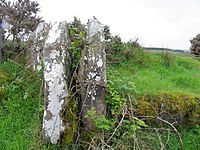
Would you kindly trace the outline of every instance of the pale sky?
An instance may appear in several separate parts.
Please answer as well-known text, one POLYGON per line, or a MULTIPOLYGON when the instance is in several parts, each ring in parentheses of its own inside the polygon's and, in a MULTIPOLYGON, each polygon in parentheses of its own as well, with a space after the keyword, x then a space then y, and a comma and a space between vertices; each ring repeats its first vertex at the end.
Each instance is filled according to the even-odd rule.
POLYGON ((200 32, 200 0, 36 0, 40 4, 41 10, 40 16, 43 16, 46 21, 71 21, 74 16, 80 18, 83 23, 86 23, 88 19, 92 18, 94 16, 99 19, 100 22, 106 25, 109 25, 112 34, 116 34, 121 36, 123 40, 127 41, 127 40, 139 38, 139 41, 142 46, 153 47, 162 47, 178 49, 189 49, 190 45, 189 40, 195 36, 200 32))

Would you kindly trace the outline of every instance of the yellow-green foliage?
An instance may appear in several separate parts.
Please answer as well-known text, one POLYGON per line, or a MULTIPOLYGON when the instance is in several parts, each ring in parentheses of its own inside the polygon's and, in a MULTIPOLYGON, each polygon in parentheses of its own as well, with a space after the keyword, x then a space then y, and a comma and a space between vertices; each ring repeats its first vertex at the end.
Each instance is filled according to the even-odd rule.
POLYGON ((148 95, 137 97, 138 102, 137 113, 140 116, 151 116, 155 117, 158 116, 168 121, 172 122, 176 121, 179 123, 188 124, 193 124, 200 123, 200 107, 199 98, 195 96, 190 95, 181 93, 157 93, 159 94, 152 95, 148 95))
POLYGON ((0 71, 0 86, 7 81, 6 73, 2 71, 0 71))

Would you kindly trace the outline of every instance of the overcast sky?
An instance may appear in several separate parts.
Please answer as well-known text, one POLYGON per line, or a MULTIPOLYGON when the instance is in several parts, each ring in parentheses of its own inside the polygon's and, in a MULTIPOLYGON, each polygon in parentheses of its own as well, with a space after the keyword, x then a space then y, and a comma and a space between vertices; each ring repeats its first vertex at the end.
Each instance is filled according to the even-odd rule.
POLYGON ((99 19, 99 21, 106 25, 109 25, 112 34, 119 34, 123 40, 127 40, 139 38, 140 45, 151 47, 162 47, 178 49, 189 49, 190 45, 189 40, 195 36, 200 32, 200 0, 37 0, 40 5, 41 9, 40 15, 43 16, 46 21, 71 21, 74 16, 80 18, 83 23, 86 23, 88 19, 94 16, 99 19))

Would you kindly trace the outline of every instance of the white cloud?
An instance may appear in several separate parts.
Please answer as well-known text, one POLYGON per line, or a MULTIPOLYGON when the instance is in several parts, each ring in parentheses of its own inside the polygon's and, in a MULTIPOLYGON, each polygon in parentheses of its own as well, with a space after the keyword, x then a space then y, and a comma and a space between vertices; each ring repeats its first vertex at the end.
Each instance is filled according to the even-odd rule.
POLYGON ((122 39, 126 40, 133 39, 137 37, 139 38, 141 43, 145 46, 162 46, 166 47, 173 48, 189 49, 190 45, 189 40, 197 34, 200 33, 200 0, 83 0, 42 0, 37 0, 41 7, 41 11, 40 15, 44 16, 44 19, 48 21, 63 21, 61 20, 71 21, 74 16, 76 16, 86 23, 88 19, 94 16, 98 18, 102 23, 109 25, 112 33, 121 35, 122 39))

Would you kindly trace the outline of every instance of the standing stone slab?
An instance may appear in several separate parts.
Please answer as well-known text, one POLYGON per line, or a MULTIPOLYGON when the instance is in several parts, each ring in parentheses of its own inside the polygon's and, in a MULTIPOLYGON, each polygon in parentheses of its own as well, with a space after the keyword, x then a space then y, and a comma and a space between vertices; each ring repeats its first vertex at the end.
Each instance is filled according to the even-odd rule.
POLYGON ((53 144, 57 144, 58 140, 60 139, 60 137, 66 128, 66 125, 62 116, 63 110, 66 104, 68 93, 67 79, 66 72, 67 60, 66 62, 67 52, 66 48, 67 44, 67 35, 65 23, 64 22, 62 23, 57 23, 52 26, 49 31, 44 47, 43 58, 44 56, 44 64, 45 96, 45 108, 44 112, 43 125, 44 137, 53 144))
POLYGON ((88 37, 87 38, 88 44, 85 49, 83 53, 82 64, 80 73, 82 86, 82 111, 81 109, 84 125, 85 123, 86 128, 91 129, 93 129, 93 125, 92 121, 88 118, 87 117, 88 110, 92 108, 94 108, 97 113, 97 115, 103 115, 105 112, 105 108, 106 108, 104 100, 105 100, 105 96, 106 74, 106 57, 105 48, 104 37, 103 28, 100 22, 96 19, 90 19, 88 23, 88 34, 87 32, 88 37))

